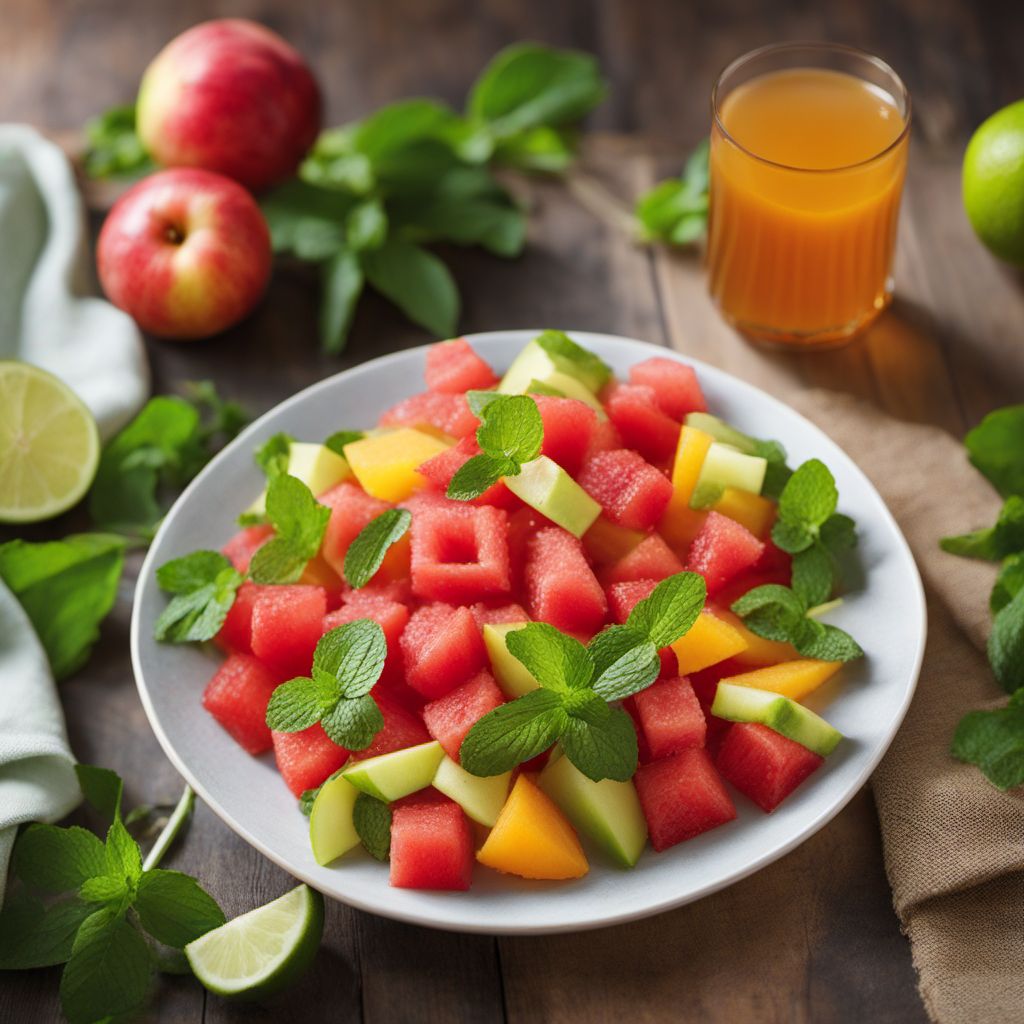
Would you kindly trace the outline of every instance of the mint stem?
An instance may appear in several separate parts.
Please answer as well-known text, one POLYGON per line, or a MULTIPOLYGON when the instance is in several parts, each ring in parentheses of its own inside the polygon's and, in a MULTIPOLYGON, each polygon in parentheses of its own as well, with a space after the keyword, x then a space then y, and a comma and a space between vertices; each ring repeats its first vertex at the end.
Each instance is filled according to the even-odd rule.
POLYGON ((187 783, 178 802, 144 861, 142 867, 144 872, 157 867, 165 854, 187 822, 195 804, 195 793, 187 783))
POLYGON ((843 605, 843 598, 837 598, 830 601, 820 604, 809 609, 805 614, 809 617, 818 617, 843 605))

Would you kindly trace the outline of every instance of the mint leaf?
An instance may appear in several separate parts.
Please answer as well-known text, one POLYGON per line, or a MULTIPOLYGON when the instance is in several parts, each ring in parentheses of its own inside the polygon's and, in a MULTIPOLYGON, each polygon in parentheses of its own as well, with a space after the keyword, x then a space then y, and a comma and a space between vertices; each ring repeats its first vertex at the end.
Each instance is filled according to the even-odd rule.
POLYGON ((9 894, 0 914, 0 970, 22 970, 64 964, 70 957, 75 936, 83 921, 97 909, 73 897, 46 905, 28 893, 24 886, 9 894))
POLYGON ((343 222, 357 198, 343 190, 322 187, 294 177, 261 197, 260 206, 270 232, 272 248, 277 253, 290 252, 302 259, 319 260, 328 259, 344 245, 343 222))
POLYGON ((108 822, 120 815, 120 811, 123 789, 123 783, 119 775, 112 770, 90 765, 75 764, 75 772, 84 797, 108 822))
POLYGON ((115 904, 119 907, 129 898, 129 889, 125 878, 111 875, 103 875, 88 879, 79 887, 78 896, 84 901, 94 903, 110 903, 115 904))
POLYGON ((595 665, 594 691, 606 700, 622 699, 644 689, 654 682, 662 669, 657 647, 646 634, 629 625, 615 625, 607 628, 593 638, 588 650, 595 665))
POLYGON ((990 607, 993 613, 1001 611, 1024 587, 1024 551, 1005 558, 1001 566, 997 578, 990 596, 990 607))
POLYGON ((493 159, 496 164, 524 171, 554 174, 567 170, 575 158, 576 132, 544 126, 537 126, 500 141, 494 148, 493 159))
POLYGON ((792 544, 793 536, 809 535, 811 539, 817 538, 820 528, 835 511, 838 500, 838 494, 832 474, 820 460, 812 459, 803 463, 791 476, 780 494, 778 502, 778 520, 772 534, 777 545, 794 553, 810 545, 804 544, 796 548, 784 547, 786 543, 792 544))
POLYGON ((470 730, 460 746, 460 763, 465 770, 479 777, 486 777, 501 774, 530 759, 550 747, 564 729, 568 719, 560 694, 552 690, 541 688, 500 706, 479 719, 470 730))
POLYGON ((154 636, 157 641, 190 642, 211 640, 218 633, 234 602, 237 591, 244 579, 243 575, 237 572, 225 556, 214 551, 198 551, 169 562, 157 569, 156 576, 161 588, 176 595, 154 624, 154 636))
POLYGON ((99 625, 113 607, 123 567, 125 544, 124 538, 103 534, 78 534, 57 541, 32 543, 19 539, 0 544, 0 576, 18 599, 29 618, 45 650, 55 676, 59 681, 66 678, 82 667, 99 635, 99 625))
POLYGON ((565 729, 561 734, 559 741, 566 755, 577 769, 593 781, 612 779, 625 782, 631 779, 636 772, 638 760, 637 738, 635 729, 629 716, 623 709, 609 707, 602 699, 595 697, 594 701, 571 713, 565 729))
POLYGON ((732 604, 731 610, 742 618, 746 626, 758 635, 771 640, 786 642, 795 635, 805 617, 807 607, 793 591, 780 585, 769 584, 752 589, 732 604))
POLYGON ((1022 589, 995 615, 988 641, 988 656, 997 680, 1004 689, 1012 693, 1024 687, 1024 589, 1022 589))
POLYGON ((140 879, 133 907, 143 928, 156 940, 179 950, 209 931, 225 923, 225 917, 218 905, 194 878, 180 872, 155 868, 144 873, 140 879))
POLYGON ((308 817, 311 813, 312 807, 320 791, 327 782, 331 781, 339 776, 344 768, 340 768, 334 772, 319 786, 310 789, 304 790, 299 799, 299 809, 302 814, 308 817))
POLYGON ((324 442, 324 446, 340 456, 345 457, 344 447, 354 442, 362 439, 366 436, 364 432, 352 430, 340 430, 330 435, 324 442))
POLYGON ((661 182, 639 199, 634 210, 639 223, 641 238, 646 241, 661 241, 676 245, 686 245, 698 240, 706 231, 708 204, 709 163, 709 140, 705 138, 692 151, 679 178, 661 182))
POLYGON ((339 698, 338 687, 334 685, 322 685, 309 678, 298 677, 276 687, 271 696, 266 713, 266 723, 272 730, 280 732, 301 732, 317 723, 339 698))
POLYGON ((696 621, 706 601, 706 583, 699 574, 691 572, 681 572, 662 580, 648 597, 638 602, 629 615, 627 622, 629 627, 642 633, 658 648, 667 647, 686 634, 696 621))
POLYGON ((1024 784, 1024 689, 1019 689, 1011 697, 1008 705, 1003 709, 970 712, 961 719, 954 736, 950 753, 959 760, 977 765, 994 785, 1005 790, 1024 784))
POLYGON ((564 694, 587 687, 594 671, 593 664, 583 644, 546 623, 532 622, 507 634, 506 642, 509 652, 521 662, 543 687, 564 694))
POLYGON ((13 856, 13 872, 27 884, 53 892, 61 892, 77 888, 90 878, 107 873, 107 861, 103 843, 92 833, 78 826, 63 828, 47 824, 32 824, 18 837, 13 856))
POLYGON ((390 807, 385 803, 361 792, 357 797, 353 809, 353 823, 357 834, 368 853, 377 860, 382 862, 388 859, 390 850, 392 813, 390 807))
POLYGON ((1024 403, 996 410, 987 415, 980 424, 967 434, 964 442, 973 465, 988 478, 1002 496, 1024 495, 1024 403))
POLYGON ((254 460, 263 472, 268 481, 287 473, 291 445, 295 440, 291 435, 279 431, 267 439, 257 448, 254 454, 254 460))
POLYGON ((482 452, 495 458, 504 457, 520 465, 533 460, 539 456, 543 438, 543 422, 534 399, 526 395, 502 395, 499 400, 489 402, 482 411, 482 422, 476 433, 476 438, 482 452))
POLYGON ((771 539, 781 550, 794 555, 809 548, 815 541, 815 532, 804 524, 777 519, 772 528, 771 539))
POLYGON ((792 590, 808 609, 829 600, 833 591, 835 571, 833 560, 828 550, 820 542, 816 542, 809 547, 793 556, 792 565, 792 590))
POLYGON ((157 168, 146 152, 136 131, 136 111, 134 105, 114 106, 85 124, 87 148, 83 158, 83 167, 87 176, 98 179, 107 178, 136 178, 151 172, 157 168))
POLYGON ((847 633, 837 627, 805 618, 791 639, 798 652, 804 657, 830 661, 851 661, 863 657, 864 652, 854 639, 847 633))
POLYGON ((383 715, 372 696, 366 694, 340 700, 322 716, 321 723, 328 737, 336 744, 348 750, 363 750, 371 744, 384 725, 383 715))
POLYGON ((366 156, 373 166, 379 163, 387 156, 399 152, 412 143, 437 138, 457 117, 447 106, 431 99, 413 98, 396 102, 381 108, 351 127, 349 142, 351 149, 366 156))
POLYGON ((393 508, 381 513, 363 528, 349 546, 344 561, 344 576, 349 585, 357 589, 365 586, 380 568, 390 547, 405 535, 412 521, 411 513, 407 509, 393 508))
POLYGON ((997 560, 1024 550, 1024 496, 1014 495, 1006 500, 993 527, 958 536, 944 538, 939 542, 942 549, 952 554, 980 559, 997 560))
POLYGON ((852 550, 856 547, 857 543, 856 525, 853 519, 841 513, 833 513, 821 526, 819 532, 819 540, 835 558, 846 552, 852 550))
POLYGON ((71 955, 61 977, 60 990, 62 1008, 71 1024, 90 1024, 117 1015, 130 1013, 140 1008, 146 1000, 153 972, 153 961, 149 948, 140 932, 124 918, 107 907, 95 912, 84 921, 75 938, 71 955))
POLYGON ((357 304, 365 285, 364 271, 356 254, 348 249, 342 249, 323 264, 322 277, 323 295, 319 321, 321 343, 324 351, 333 354, 343 352, 354 317, 357 304))
POLYGON ((351 249, 356 252, 377 248, 384 243, 388 230, 388 216, 380 200, 374 196, 359 202, 348 212, 345 223, 346 240, 351 249))
POLYGON ((142 875, 142 861, 139 846, 129 833, 120 818, 116 817, 108 829, 105 846, 107 873, 111 875, 119 875, 133 885, 142 875))
POLYGON ((331 511, 317 502, 306 485, 296 478, 283 473, 270 480, 267 490, 266 506, 268 518, 275 529, 276 536, 259 548, 255 553, 250 564, 250 575, 255 582, 264 584, 293 583, 299 579, 306 565, 318 552, 331 511))
POLYGON ((592 352, 575 342, 564 331, 548 329, 542 332, 533 340, 537 345, 556 360, 568 361, 576 368, 576 372, 583 380, 588 381, 596 393, 612 376, 611 367, 592 352))
POLYGON ((465 393, 471 410, 478 418, 482 419, 485 409, 493 402, 501 400, 504 396, 500 392, 492 390, 470 390, 465 393))
POLYGON ((379 679, 387 654, 387 643, 382 629, 378 623, 368 619, 360 619, 331 630, 322 636, 316 647, 313 663, 313 678, 319 681, 329 679, 337 682, 340 694, 347 699, 367 695, 379 679))
POLYGON ((460 467, 453 476, 446 490, 446 496, 451 500, 470 501, 480 496, 505 476, 516 475, 520 472, 520 464, 510 459, 483 454, 472 457, 460 467))

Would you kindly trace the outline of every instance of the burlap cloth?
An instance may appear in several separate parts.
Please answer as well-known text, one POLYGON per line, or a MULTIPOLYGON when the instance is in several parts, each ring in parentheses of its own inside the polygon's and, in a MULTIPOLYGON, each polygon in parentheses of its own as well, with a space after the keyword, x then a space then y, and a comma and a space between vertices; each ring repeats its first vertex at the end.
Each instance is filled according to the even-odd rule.
POLYGON ((990 565, 949 556, 937 547, 938 538, 993 523, 1001 501, 985 479, 968 463, 961 442, 936 428, 898 422, 845 396, 812 390, 793 403, 841 445, 870 477, 903 529, 917 561, 928 596, 929 636, 921 677, 907 717, 872 780, 895 908, 909 937, 924 1003, 931 1017, 942 1024, 1021 1024, 1024 1020, 1024 786, 1005 794, 990 785, 976 768, 956 762, 947 753, 955 725, 965 711, 1006 703, 983 653, 989 628, 988 596, 995 573, 990 565))

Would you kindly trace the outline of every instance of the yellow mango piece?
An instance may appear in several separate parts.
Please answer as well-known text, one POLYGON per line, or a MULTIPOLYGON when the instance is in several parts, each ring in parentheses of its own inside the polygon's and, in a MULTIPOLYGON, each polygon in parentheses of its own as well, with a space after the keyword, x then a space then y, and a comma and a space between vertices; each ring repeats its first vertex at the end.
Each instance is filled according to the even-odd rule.
POLYGON ((704 669, 736 655, 745 650, 748 644, 738 630, 705 608, 688 632, 670 646, 677 657, 679 675, 684 675, 704 669))
POLYGON ((742 525, 758 538, 763 540, 767 537, 776 516, 776 506, 774 502, 757 494, 731 487, 726 487, 720 498, 710 507, 715 511, 727 516, 742 525))
POLYGON ((366 492, 376 497, 393 502, 402 501, 428 482, 417 470, 418 466, 450 447, 447 442, 417 429, 402 428, 390 432, 366 437, 345 446, 345 456, 357 480, 366 492))
POLYGON ((617 561, 629 554, 644 538, 645 534, 640 531, 620 527, 601 515, 594 522, 582 537, 583 544, 588 554, 597 565, 606 565, 617 561))
POLYGON ((589 865, 576 833, 567 819, 554 802, 525 775, 519 775, 497 821, 477 855, 479 862, 500 871, 532 879, 555 880, 579 878, 588 873, 589 865))
POLYGON ((799 659, 766 667, 727 678, 722 679, 721 682, 774 692, 791 699, 799 701, 815 690, 837 672, 843 663, 810 659, 799 659))
POLYGON ((747 647, 734 656, 736 661, 746 666, 755 667, 762 667, 796 659, 800 657, 794 646, 787 642, 774 641, 757 635, 747 628, 741 618, 728 609, 715 607, 714 614, 737 630, 747 643, 747 647))
POLYGON ((658 529, 665 540, 677 551, 687 548, 701 528, 706 516, 706 512, 690 509, 690 501, 704 461, 713 440, 711 435, 696 428, 684 425, 681 430, 671 474, 673 493, 658 529))

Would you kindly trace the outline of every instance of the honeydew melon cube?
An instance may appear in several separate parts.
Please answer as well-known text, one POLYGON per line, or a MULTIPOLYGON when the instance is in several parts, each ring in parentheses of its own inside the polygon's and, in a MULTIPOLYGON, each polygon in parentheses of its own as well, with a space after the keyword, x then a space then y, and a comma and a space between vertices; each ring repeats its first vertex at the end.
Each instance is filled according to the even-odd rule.
POLYGON ((489 828, 494 826, 507 797, 511 782, 511 772, 489 777, 474 776, 446 755, 438 767, 432 783, 433 787, 459 804, 471 819, 489 828))
MULTIPOLYGON (((303 482, 314 496, 318 496, 338 484, 352 477, 352 471, 346 459, 321 443, 291 442, 288 454, 287 473, 303 482)), ((261 515, 265 513, 266 489, 246 510, 246 514, 261 515)))
POLYGON ((359 844, 360 840, 353 821, 353 808, 360 791, 340 775, 323 783, 314 801, 310 814, 309 828, 312 851, 318 864, 326 865, 359 844))
POLYGON ((691 500, 691 506, 698 508, 711 504, 720 499, 725 489, 731 487, 757 494, 761 492, 767 467, 767 460, 761 457, 745 454, 726 444, 714 442, 710 446, 704 459, 691 500))
POLYGON ((523 627, 525 622, 512 623, 485 624, 482 631, 485 645, 495 678, 503 692, 510 698, 518 697, 538 688, 540 684, 524 665, 508 650, 506 639, 508 633, 523 627))
POLYGON ((577 537, 582 537, 602 512, 602 508, 563 468, 545 455, 522 465, 519 475, 503 477, 508 490, 552 521, 577 537))
POLYGON ((357 789, 385 802, 391 802, 431 785, 444 753, 439 741, 432 741, 352 763, 343 769, 341 776, 357 789))

